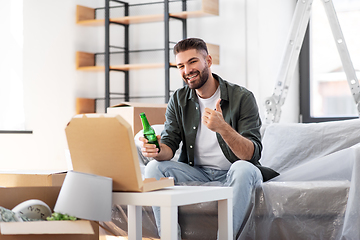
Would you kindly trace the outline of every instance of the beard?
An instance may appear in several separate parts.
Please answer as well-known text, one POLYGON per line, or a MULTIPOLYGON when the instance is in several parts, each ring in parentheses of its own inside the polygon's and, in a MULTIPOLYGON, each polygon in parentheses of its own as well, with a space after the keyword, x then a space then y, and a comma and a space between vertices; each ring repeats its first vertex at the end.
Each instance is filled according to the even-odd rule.
POLYGON ((183 75, 183 79, 185 83, 189 86, 190 89, 198 89, 202 87, 207 81, 209 77, 209 69, 205 67, 204 68, 201 72, 197 70, 193 71, 186 75, 183 75), (197 74, 198 79, 194 81, 190 82, 188 81, 187 77, 192 75, 196 74, 197 74))

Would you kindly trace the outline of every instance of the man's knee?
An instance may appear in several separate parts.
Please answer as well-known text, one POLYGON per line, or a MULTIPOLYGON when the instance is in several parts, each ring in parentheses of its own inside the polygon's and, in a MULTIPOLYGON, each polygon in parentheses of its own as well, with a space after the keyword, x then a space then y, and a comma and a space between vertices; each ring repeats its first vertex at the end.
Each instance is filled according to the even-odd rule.
POLYGON ((145 177, 148 178, 155 178, 158 180, 163 177, 168 177, 170 176, 165 176, 168 174, 169 170, 176 168, 178 163, 177 162, 167 161, 162 161, 152 160, 146 165, 145 170, 145 177))
POLYGON ((145 170, 145 177, 148 178, 156 178, 158 175, 160 171, 159 168, 159 164, 161 164, 161 162, 154 160, 151 161, 146 165, 145 170))
POLYGON ((229 174, 232 178, 237 179, 241 181, 250 180, 250 181, 257 182, 261 176, 260 170, 254 165, 251 163, 247 161, 244 160, 240 160, 235 162, 231 165, 230 171, 229 169, 229 174))

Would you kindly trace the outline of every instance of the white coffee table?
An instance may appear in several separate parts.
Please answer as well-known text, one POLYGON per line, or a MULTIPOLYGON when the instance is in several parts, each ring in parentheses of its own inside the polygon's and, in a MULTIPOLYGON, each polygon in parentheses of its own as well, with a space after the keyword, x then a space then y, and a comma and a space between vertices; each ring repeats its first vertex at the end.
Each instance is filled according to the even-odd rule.
POLYGON ((177 227, 178 221, 178 206, 187 205, 211 201, 218 201, 218 213, 219 239, 224 240, 233 238, 233 224, 232 201, 232 187, 195 186, 174 186, 155 191, 142 193, 132 192, 113 192, 113 204, 128 205, 128 240, 142 240, 142 206, 160 206, 161 224, 161 239, 166 240, 177 240, 177 235, 178 231, 177 227))

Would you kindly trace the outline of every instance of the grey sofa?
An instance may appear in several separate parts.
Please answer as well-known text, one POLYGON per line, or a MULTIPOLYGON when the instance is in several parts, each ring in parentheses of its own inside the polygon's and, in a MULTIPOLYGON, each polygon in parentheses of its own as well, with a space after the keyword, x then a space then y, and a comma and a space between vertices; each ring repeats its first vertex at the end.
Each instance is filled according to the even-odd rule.
MULTIPOLYGON (((279 172, 280 176, 262 184, 253 194, 253 203, 248 212, 248 219, 243 225, 241 233, 237 239, 257 239, 261 240, 272 239, 276 240, 311 239, 360 239, 360 199, 360 119, 335 122, 303 124, 295 123, 283 123, 264 126, 262 130, 264 147, 261 160, 262 165, 270 167, 279 172)), ((217 225, 217 205, 213 202, 179 207, 179 223, 181 227, 183 239, 205 240, 216 239, 217 225)), ((126 234, 126 206, 113 206, 113 222, 104 224, 118 230, 119 234, 126 234)), ((154 218, 150 207, 143 207, 143 236, 158 238, 154 218)), ((139 150, 139 158, 143 167, 150 160, 143 157, 139 150)), ((155 130, 160 133, 162 126, 155 126, 155 130)), ((139 132, 135 137, 135 141, 138 145, 139 132)), ((217 185, 220 183, 211 183, 217 185)))

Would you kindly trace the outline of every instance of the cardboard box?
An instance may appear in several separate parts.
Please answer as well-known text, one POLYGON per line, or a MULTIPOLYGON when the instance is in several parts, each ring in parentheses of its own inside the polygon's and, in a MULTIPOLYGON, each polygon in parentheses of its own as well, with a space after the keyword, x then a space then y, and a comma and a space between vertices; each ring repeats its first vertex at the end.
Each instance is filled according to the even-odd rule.
POLYGON ((88 173, 108 177, 113 179, 113 191, 129 191, 138 192, 149 191, 175 185, 173 179, 168 178, 157 181, 154 179, 142 179, 138 155, 135 145, 134 138, 130 124, 119 115, 105 114, 85 114, 83 115, 75 115, 67 126, 65 130, 74 171, 88 173))
MULTIPOLYGON (((0 240, 46 240, 50 239, 55 240, 99 240, 99 228, 97 224, 93 222, 85 221, 39 221, 37 222, 20 222, 6 223, 4 222, 0 223, 0 240)), ((0 206, 9 209, 13 208, 20 203, 30 199, 36 199, 44 201, 53 210, 61 187, 18 187, 0 188, 0 206)))
POLYGON ((62 186, 62 184, 66 175, 66 172, 46 173, 23 172, 0 172, 0 186, 3 187, 19 187, 42 186, 62 186))
POLYGON ((125 102, 114 106, 107 108, 107 113, 112 114, 119 114, 123 118, 131 125, 134 135, 143 129, 141 121, 140 116, 139 116, 141 112, 145 112, 148 120, 151 125, 160 124, 164 124, 165 120, 165 115, 167 104, 153 104, 141 103, 125 102))

